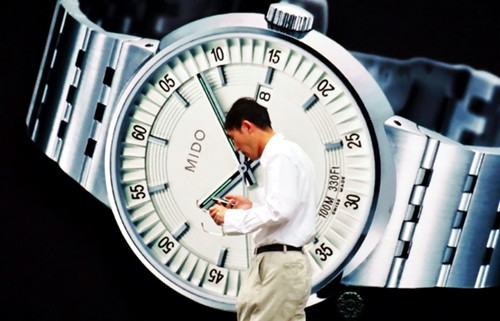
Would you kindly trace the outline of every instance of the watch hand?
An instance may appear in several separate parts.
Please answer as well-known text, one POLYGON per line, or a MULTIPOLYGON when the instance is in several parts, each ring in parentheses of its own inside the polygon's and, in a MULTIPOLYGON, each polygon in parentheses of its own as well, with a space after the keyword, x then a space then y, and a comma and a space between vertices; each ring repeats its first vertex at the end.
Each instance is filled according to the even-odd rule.
POLYGON ((226 194, 238 184, 241 180, 241 176, 239 172, 240 171, 236 171, 218 187, 215 190, 204 197, 198 202, 198 206, 202 209, 208 209, 216 203, 213 200, 214 197, 222 197, 226 194))
POLYGON ((204 209, 208 209, 216 203, 212 200, 215 196, 221 198, 234 188, 238 184, 240 183, 243 178, 247 175, 251 177, 256 184, 256 179, 253 174, 253 170, 261 163, 257 160, 250 163, 248 161, 238 166, 238 170, 236 171, 218 187, 215 190, 204 197, 198 202, 198 207, 204 209))
MULTIPOLYGON (((203 72, 198 74, 198 79, 203 89, 203 90, 207 97, 221 127, 225 131, 224 127, 225 121, 225 116, 224 112, 217 99, 213 90, 209 84, 205 74, 203 72)), ((235 150, 233 142, 226 135, 227 139, 233 150, 235 150)))
POLYGON ((239 164, 239 171, 242 175, 247 186, 253 186, 256 182, 253 173, 249 172, 249 161, 240 151, 236 151, 233 141, 229 137, 224 127, 225 121, 225 114, 213 91, 211 87, 208 83, 208 79, 204 73, 198 74, 198 79, 216 116, 220 126, 224 132, 224 136, 225 136, 233 151, 239 164))

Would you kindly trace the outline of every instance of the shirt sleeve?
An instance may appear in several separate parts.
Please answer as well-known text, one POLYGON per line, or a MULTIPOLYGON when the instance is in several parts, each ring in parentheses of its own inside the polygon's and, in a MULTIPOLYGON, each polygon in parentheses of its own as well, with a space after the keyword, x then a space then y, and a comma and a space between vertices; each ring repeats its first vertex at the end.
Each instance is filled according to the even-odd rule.
POLYGON ((224 232, 229 235, 242 234, 250 233, 264 226, 270 227, 271 226, 282 224, 288 220, 300 203, 301 199, 299 194, 300 176, 299 170, 297 166, 289 156, 280 154, 270 158, 267 168, 267 180, 263 188, 263 193, 264 197, 261 204, 254 204, 252 208, 247 210, 235 209, 230 209, 226 211, 224 222, 224 232))

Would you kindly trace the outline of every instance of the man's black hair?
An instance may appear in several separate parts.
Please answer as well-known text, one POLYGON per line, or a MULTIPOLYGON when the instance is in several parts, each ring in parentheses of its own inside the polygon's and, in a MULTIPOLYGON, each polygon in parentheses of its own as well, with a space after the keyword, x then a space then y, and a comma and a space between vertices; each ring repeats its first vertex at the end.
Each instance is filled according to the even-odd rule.
POLYGON ((225 130, 231 130, 240 129, 242 124, 243 120, 249 121, 261 129, 272 129, 271 122, 267 109, 255 101, 255 99, 248 97, 244 97, 239 99, 233 104, 228 113, 226 117, 225 126, 225 130))

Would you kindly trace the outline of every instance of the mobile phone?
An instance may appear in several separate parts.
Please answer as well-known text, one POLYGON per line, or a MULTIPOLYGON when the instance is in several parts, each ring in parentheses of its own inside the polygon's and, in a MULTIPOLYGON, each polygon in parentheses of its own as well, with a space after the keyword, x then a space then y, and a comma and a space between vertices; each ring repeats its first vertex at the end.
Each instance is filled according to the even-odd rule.
POLYGON ((228 205, 230 201, 229 200, 224 198, 212 197, 212 201, 214 201, 217 205, 220 202, 223 206, 227 206, 228 205))

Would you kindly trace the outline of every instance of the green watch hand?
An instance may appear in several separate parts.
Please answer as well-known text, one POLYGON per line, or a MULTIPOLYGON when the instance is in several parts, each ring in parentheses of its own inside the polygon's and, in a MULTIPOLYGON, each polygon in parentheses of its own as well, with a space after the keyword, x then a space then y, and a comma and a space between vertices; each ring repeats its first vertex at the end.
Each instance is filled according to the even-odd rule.
POLYGON ((256 184, 256 180, 251 169, 250 162, 240 151, 236 151, 233 141, 229 137, 224 127, 225 121, 225 114, 217 99, 213 90, 209 84, 205 74, 200 72, 197 76, 200 83, 214 112, 221 127, 234 153, 239 164, 239 171, 243 177, 246 185, 249 186, 256 184))
MULTIPOLYGON (((221 184, 210 193, 204 197, 198 202, 198 206, 203 209, 208 209, 216 203, 211 199, 215 197, 222 198, 237 185, 241 180, 243 176, 241 168, 244 164, 241 164, 237 172, 236 171, 228 178, 221 184)), ((257 160, 250 163, 247 169, 244 171, 253 175, 253 170, 261 163, 257 160)))

